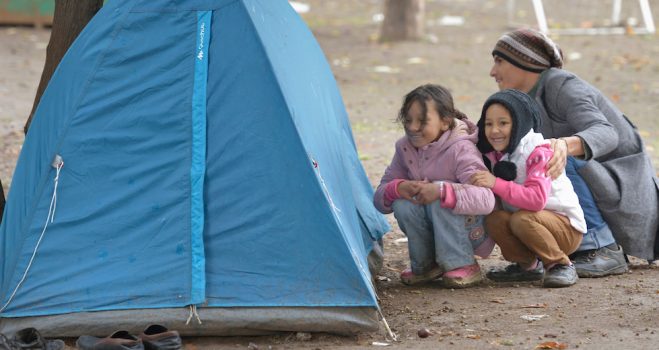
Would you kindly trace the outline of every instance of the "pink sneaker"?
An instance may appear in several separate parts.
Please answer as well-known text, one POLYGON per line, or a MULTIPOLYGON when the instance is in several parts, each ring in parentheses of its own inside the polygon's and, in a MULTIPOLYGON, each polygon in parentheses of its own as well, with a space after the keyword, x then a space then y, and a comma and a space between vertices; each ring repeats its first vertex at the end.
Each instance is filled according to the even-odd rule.
POLYGON ((465 288, 473 286, 478 284, 482 281, 482 277, 479 265, 476 263, 474 264, 465 266, 446 272, 443 276, 443 281, 445 286, 452 288, 465 288))
POLYGON ((435 265, 432 269, 425 273, 420 275, 415 275, 409 267, 401 272, 400 277, 402 283, 407 285, 411 285, 428 282, 436 279, 442 276, 442 271, 439 267, 435 265))

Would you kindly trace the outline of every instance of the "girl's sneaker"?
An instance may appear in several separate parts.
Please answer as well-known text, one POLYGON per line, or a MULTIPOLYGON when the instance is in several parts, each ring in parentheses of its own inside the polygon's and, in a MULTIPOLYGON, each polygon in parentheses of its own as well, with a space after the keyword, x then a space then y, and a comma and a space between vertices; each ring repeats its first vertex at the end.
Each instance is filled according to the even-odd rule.
POLYGON ((545 272, 541 261, 536 261, 535 267, 531 269, 522 268, 518 263, 513 263, 508 265, 504 268, 494 268, 486 273, 486 277, 491 280, 497 282, 512 282, 535 281, 542 280, 545 272))
POLYGON ((557 264, 546 270, 544 276, 543 283, 543 287, 548 288, 555 288, 568 287, 574 285, 578 280, 578 276, 574 265, 569 265, 557 264))
POLYGON ((465 288, 473 286, 478 284, 482 281, 482 277, 480 268, 477 262, 475 264, 464 266, 444 273, 443 278, 444 285, 451 288, 465 288))
POLYGON ((442 276, 442 270, 435 264, 429 271, 423 274, 417 275, 412 272, 411 268, 407 268, 401 272, 400 277, 402 283, 407 285, 411 285, 428 282, 437 279, 442 276))

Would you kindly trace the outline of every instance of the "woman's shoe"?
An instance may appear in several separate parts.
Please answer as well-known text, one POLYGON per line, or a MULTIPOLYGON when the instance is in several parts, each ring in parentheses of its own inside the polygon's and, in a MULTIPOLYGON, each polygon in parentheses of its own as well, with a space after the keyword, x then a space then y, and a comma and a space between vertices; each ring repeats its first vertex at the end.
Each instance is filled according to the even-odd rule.
POLYGON ((482 281, 482 277, 480 268, 477 262, 475 264, 464 266, 444 273, 443 278, 443 282, 446 287, 453 288, 465 288, 473 286, 478 284, 482 281))

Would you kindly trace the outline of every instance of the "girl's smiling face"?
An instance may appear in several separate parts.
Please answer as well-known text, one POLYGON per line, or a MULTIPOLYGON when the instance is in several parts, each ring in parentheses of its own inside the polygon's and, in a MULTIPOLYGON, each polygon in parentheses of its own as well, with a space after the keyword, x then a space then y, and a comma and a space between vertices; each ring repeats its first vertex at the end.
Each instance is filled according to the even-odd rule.
POLYGON ((486 112, 484 125, 485 129, 484 132, 488 142, 489 142, 493 149, 497 151, 502 152, 506 149, 510 141, 510 136, 512 129, 512 120, 509 110, 499 103, 494 103, 487 108, 486 112))
POLYGON ((406 114, 404 121, 404 126, 406 134, 411 144, 417 148, 421 148, 439 139, 444 132, 449 129, 450 125, 439 114, 432 100, 425 101, 425 111, 420 101, 414 101, 410 106, 406 114))

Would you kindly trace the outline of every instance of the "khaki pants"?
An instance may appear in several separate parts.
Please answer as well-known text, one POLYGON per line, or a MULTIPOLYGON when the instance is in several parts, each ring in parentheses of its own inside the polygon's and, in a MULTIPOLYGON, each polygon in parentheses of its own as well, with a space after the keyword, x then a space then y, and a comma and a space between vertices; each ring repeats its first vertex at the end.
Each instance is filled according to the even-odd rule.
POLYGON ((567 256, 577 250, 582 240, 583 234, 571 226, 568 218, 550 211, 544 210, 537 212, 522 210, 513 213, 500 210, 496 210, 486 217, 485 222, 486 231, 495 242, 499 245, 506 260, 519 263, 523 267, 527 267, 533 263, 536 258, 540 258, 545 266, 550 266, 554 264, 569 264, 571 259, 567 256))

